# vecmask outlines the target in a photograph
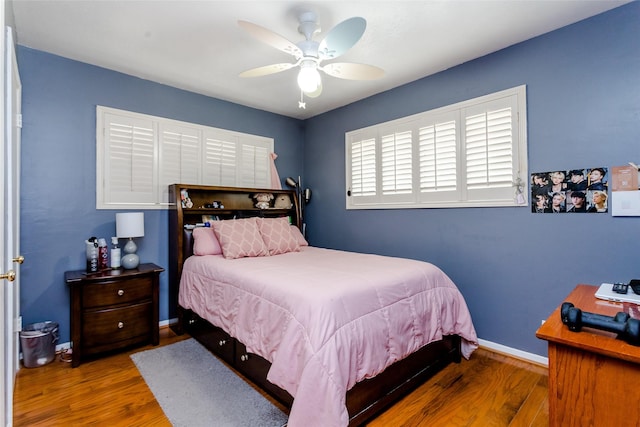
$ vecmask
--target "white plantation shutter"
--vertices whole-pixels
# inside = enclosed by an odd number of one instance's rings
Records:
[[[484,113],[467,117],[465,129],[467,185],[467,189],[505,187],[510,187],[512,182],[513,162],[511,120],[512,116],[510,107],[495,111],[488,111]]]
[[[518,178],[525,179],[526,165],[521,159],[526,159],[526,147],[522,148],[520,141],[525,139],[518,118],[522,115],[522,111],[518,114],[517,96],[502,96],[489,101],[466,107],[462,112],[464,132],[462,143],[464,147],[466,175],[466,196],[468,200],[481,202],[489,200],[494,202],[510,205],[514,198],[515,192],[513,184]]]
[[[351,159],[350,163],[351,167],[347,172],[348,180],[350,183],[348,190],[348,197],[357,204],[371,203],[376,201],[377,191],[376,154],[376,139],[359,134],[353,136],[353,143],[347,145],[347,157]]]
[[[420,158],[420,192],[456,191],[457,185],[457,150],[456,121],[452,120],[442,123],[436,123],[429,126],[421,127],[418,134],[418,139]]]
[[[383,135],[381,139],[381,147],[382,187],[382,194],[386,195],[399,194],[411,194],[412,190],[412,132],[410,131],[399,132]]]
[[[106,114],[105,119],[105,126],[102,130],[105,143],[99,153],[106,161],[104,165],[101,163],[97,165],[98,169],[103,171],[102,183],[98,181],[98,194],[104,198],[106,203],[120,202],[125,204],[141,202],[150,203],[155,200],[156,192],[154,154],[154,126],[152,121],[113,114]],[[103,184],[109,191],[102,192]]]
[[[270,183],[270,178],[269,151],[264,147],[241,143],[241,163],[240,187],[268,188]]]
[[[161,201],[168,204],[168,185],[175,183],[182,183],[201,182],[200,178],[201,148],[201,138],[200,133],[197,129],[171,124],[163,124],[159,125],[159,159],[160,169],[159,179],[161,194]]]
[[[526,147],[526,88],[521,86],[493,94],[347,133],[345,137],[347,162],[347,209],[501,206],[518,206],[513,182],[526,179],[527,168]],[[523,206],[528,206],[525,198]]]
[[[203,179],[203,184],[207,185],[226,186],[235,186],[238,167],[237,160],[239,156],[237,153],[237,141],[230,141],[230,138],[220,133],[209,132],[204,135]]]
[[[96,208],[101,209],[160,209],[168,206],[168,186],[174,183],[239,187],[269,188],[271,184],[270,154],[273,150],[273,139],[203,126],[98,106],[96,112]]]

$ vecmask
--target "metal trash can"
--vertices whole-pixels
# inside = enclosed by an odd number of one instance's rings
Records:
[[[49,321],[26,325],[20,333],[20,341],[22,349],[24,367],[31,368],[42,366],[49,363],[55,359],[55,345],[58,340],[58,323]]]

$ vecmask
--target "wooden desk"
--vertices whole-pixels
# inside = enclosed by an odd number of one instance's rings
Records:
[[[595,329],[583,328],[581,332],[572,332],[561,322],[560,305],[536,332],[537,337],[548,341],[549,375],[549,427],[565,426],[640,426],[640,347],[631,345],[617,338],[615,334]],[[611,316],[621,311],[629,313],[631,317],[640,318],[640,306],[628,303],[615,303],[597,299],[594,295],[598,287],[589,285],[578,285],[563,302],[570,302],[583,311]]]

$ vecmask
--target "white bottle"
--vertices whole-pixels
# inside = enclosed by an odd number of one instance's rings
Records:
[[[112,269],[119,269],[121,265],[121,250],[118,245],[118,238],[116,237],[112,237],[111,239],[112,243],[112,247],[110,253],[111,258],[111,262],[110,265]]]

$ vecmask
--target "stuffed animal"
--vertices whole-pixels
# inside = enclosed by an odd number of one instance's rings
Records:
[[[280,194],[275,198],[274,207],[274,208],[279,209],[291,209],[293,205],[290,196],[287,194]]]
[[[274,196],[270,193],[257,193],[252,197],[256,200],[255,207],[256,207],[260,209],[268,209],[270,206],[270,201],[274,199]]]

